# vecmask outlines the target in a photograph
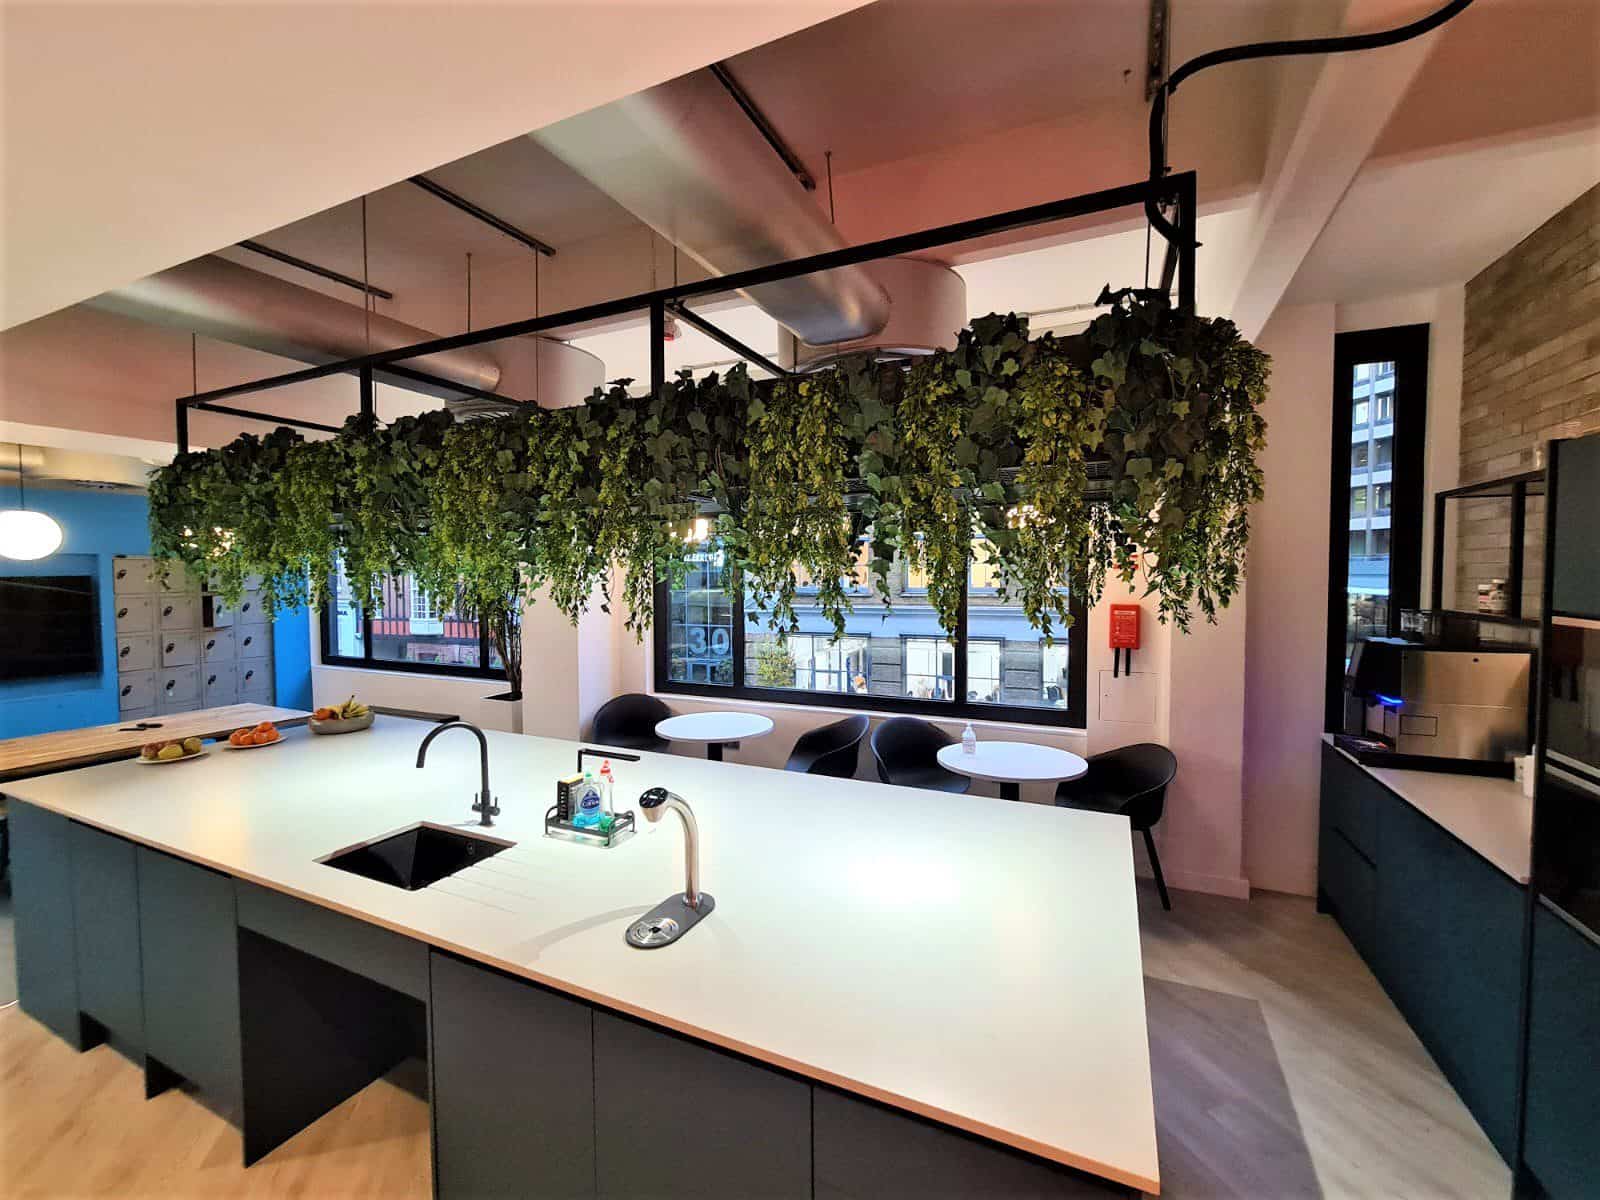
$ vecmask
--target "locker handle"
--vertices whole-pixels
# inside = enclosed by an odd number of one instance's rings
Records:
[[[174,609],[172,605],[167,605],[163,611],[163,616],[169,616],[173,613]]]
[[[120,657],[127,657],[131,650],[131,645],[124,645],[119,652]]]
[[[216,644],[215,639],[210,639],[206,644],[206,649],[209,650],[214,649]]]
[[[217,676],[213,674],[208,677],[207,681],[207,685],[209,686],[215,683],[217,679]]]
[[[176,679],[169,679],[165,684],[165,690],[172,691],[175,687]]]
[[[251,644],[253,640],[252,636],[247,635],[243,640],[242,646],[247,647]]]
[[[175,643],[170,642],[165,645],[165,653],[172,653],[175,648]]]
[[[131,694],[132,686],[131,684],[123,686],[120,695],[125,696]]]
[[[118,619],[126,616],[129,612],[128,608],[124,607],[119,609],[117,615]]]

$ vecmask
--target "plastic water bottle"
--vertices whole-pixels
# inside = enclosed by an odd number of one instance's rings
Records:
[[[962,752],[968,755],[975,755],[977,748],[977,736],[970,721],[967,721],[961,738]]]

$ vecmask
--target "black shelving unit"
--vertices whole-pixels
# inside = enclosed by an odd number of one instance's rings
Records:
[[[1431,611],[1442,616],[1537,629],[1540,620],[1523,615],[1523,596],[1528,500],[1546,495],[1546,471],[1538,469],[1437,492],[1434,497],[1432,560]],[[1510,503],[1511,521],[1509,558],[1506,577],[1507,611],[1502,614],[1463,609],[1446,609],[1443,602],[1445,551],[1448,506],[1452,503],[1473,499],[1504,499]]]

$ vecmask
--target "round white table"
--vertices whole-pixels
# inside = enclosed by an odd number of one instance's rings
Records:
[[[1079,778],[1087,773],[1087,763],[1081,756],[1059,749],[1027,742],[979,740],[974,754],[966,754],[958,741],[937,751],[937,762],[947,770],[974,778],[999,782],[1001,798],[1019,801],[1021,782],[1057,782]]]
[[[701,742],[707,745],[707,759],[721,762],[724,746],[763,736],[773,731],[774,723],[769,717],[742,711],[704,711],[678,715],[659,721],[655,728],[656,735],[672,741]]]

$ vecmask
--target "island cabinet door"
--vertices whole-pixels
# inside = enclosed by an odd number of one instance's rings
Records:
[[[143,1049],[143,1007],[140,945],[137,852],[134,843],[74,821],[70,826],[73,879],[73,903],[80,1010],[105,1030],[114,1045],[135,1056]],[[98,1031],[90,1031],[91,1042]]]
[[[1600,1062],[1600,943],[1541,903],[1534,911],[1527,1057],[1525,1159],[1550,1200],[1578,1200],[1596,1195],[1596,1146],[1600,1144],[1600,1115],[1595,1106],[1595,1085]]]
[[[240,1101],[240,1037],[238,964],[234,882],[230,877],[141,846],[138,851],[140,944],[142,957],[146,1056],[157,1063],[148,1069],[159,1078],[161,1066],[235,1109]]]
[[[810,1084],[643,1024],[596,1010],[594,1018],[595,1099],[598,1136],[597,1173],[601,1200],[621,1200],[646,1196],[661,1200],[760,1200],[812,1196]]]
[[[886,1197],[1027,1197],[1031,1200],[1140,1194],[1134,1189],[1037,1158],[817,1085],[814,1098],[815,1200],[882,1200]]]
[[[17,986],[21,1009],[75,1046],[81,1045],[80,1039],[69,819],[33,805],[11,800],[8,804]]]
[[[1514,1155],[1525,893],[1523,889],[1398,797],[1381,808],[1382,863],[1378,875],[1376,945],[1369,960],[1377,977],[1502,1156]]]
[[[595,1132],[591,1008],[540,987],[435,951],[431,961],[430,1050],[436,1189],[440,1200],[516,1197],[582,1198],[595,1195]]]

